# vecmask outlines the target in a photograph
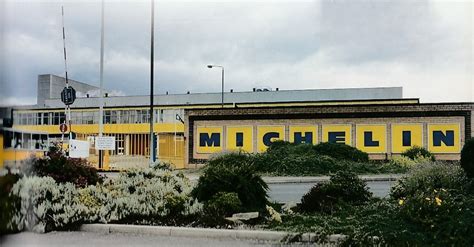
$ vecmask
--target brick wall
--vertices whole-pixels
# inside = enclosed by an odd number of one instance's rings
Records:
[[[321,106],[299,107],[276,107],[254,108],[212,109],[194,109],[185,111],[185,129],[188,163],[203,162],[210,155],[197,154],[193,148],[195,139],[193,135],[198,125],[221,125],[225,126],[234,125],[252,125],[255,129],[257,124],[280,124],[286,126],[300,124],[316,124],[320,126],[326,124],[352,124],[352,140],[355,140],[355,124],[387,124],[387,147],[388,157],[391,156],[391,135],[390,127],[392,123],[423,123],[423,144],[427,146],[427,123],[459,123],[461,132],[461,145],[463,145],[466,139],[474,136],[474,120],[472,116],[474,112],[474,103],[439,103],[437,104],[415,104],[393,105],[368,105],[346,106]],[[439,159],[459,159],[459,154],[437,154]],[[386,154],[375,154],[370,157],[376,159],[385,158]],[[321,128],[319,128],[319,138],[321,138]],[[285,137],[288,138],[288,132]]]

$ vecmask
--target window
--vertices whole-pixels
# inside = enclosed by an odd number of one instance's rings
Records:
[[[43,113],[43,125],[49,125],[50,123],[50,114],[52,113],[47,112],[45,113]]]
[[[65,120],[65,116],[64,112],[54,112],[53,117],[53,125],[58,125],[64,122]]]
[[[107,110],[108,111],[104,111],[103,122],[104,124],[108,124],[111,123],[111,111]]]
[[[118,117],[118,111],[112,110],[114,111],[110,111],[110,123],[115,124],[117,123]]]
[[[97,118],[98,114],[98,112],[95,112],[89,111],[87,112],[83,112],[82,119],[82,124],[93,124]]]

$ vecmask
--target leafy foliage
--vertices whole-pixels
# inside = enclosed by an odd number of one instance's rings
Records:
[[[471,140],[467,140],[461,152],[461,165],[465,172],[468,177],[473,178],[474,178],[474,138],[469,139]]]
[[[12,209],[13,215],[10,221],[9,230],[20,230],[27,229],[42,232],[53,230],[63,230],[77,227],[81,223],[90,222],[117,223],[174,225],[175,226],[192,224],[196,220],[196,216],[201,213],[202,205],[190,196],[192,188],[190,181],[181,174],[173,174],[170,170],[150,169],[132,170],[121,174],[115,178],[107,179],[103,184],[91,185],[84,188],[77,188],[73,183],[58,183],[51,177],[26,176],[20,179],[13,187],[10,194],[10,198],[19,198],[19,203]]]
[[[430,152],[424,148],[422,147],[417,146],[413,146],[402,153],[401,155],[409,158],[413,160],[415,160],[419,158],[419,157],[426,158],[430,159],[431,161],[435,161],[435,156]]]
[[[354,147],[345,144],[325,142],[314,146],[313,147],[314,152],[320,155],[326,155],[334,158],[338,160],[348,160],[358,162],[368,162],[369,158],[368,159],[368,154]]]
[[[242,204],[239,198],[237,193],[233,192],[219,192],[214,195],[211,199],[206,202],[203,207],[203,215],[202,219],[206,225],[221,225],[227,222],[224,218],[240,211]]]
[[[379,199],[373,198],[366,203],[359,205],[352,205],[344,204],[343,210],[335,210],[330,213],[324,212],[317,212],[302,214],[282,215],[282,223],[278,224],[270,222],[268,227],[272,229],[299,232],[313,232],[317,234],[317,240],[323,242],[327,240],[327,236],[333,234],[343,234],[347,236],[343,245],[349,246],[471,246],[474,242],[474,229],[471,224],[474,220],[474,188],[473,181],[468,179],[458,164],[437,162],[417,165],[403,178],[399,180],[396,186],[392,190],[390,199]]]
[[[335,175],[332,175],[328,183],[320,183],[311,188],[309,192],[302,197],[299,209],[303,212],[309,213],[310,212],[326,212],[330,213],[336,210],[338,210],[348,205],[358,205],[366,203],[371,198],[372,194],[368,189],[365,182],[362,180],[355,174],[351,172],[338,171]]]
[[[77,196],[78,191],[73,183],[65,183],[57,184],[52,177],[31,177],[25,176],[18,181],[13,187],[11,191],[11,196],[19,198],[20,202],[19,206],[14,208],[14,216],[11,220],[10,225],[11,229],[16,226],[20,230],[26,229],[41,232],[57,229],[68,229],[76,226],[82,222],[87,211],[86,207],[80,204]]]
[[[34,175],[42,177],[52,177],[57,183],[65,183],[70,182],[74,184],[78,187],[85,187],[88,185],[94,185],[102,180],[94,167],[90,165],[86,159],[69,158],[62,153],[58,147],[52,146],[45,157],[35,158],[31,161],[31,166],[26,168],[23,172],[27,175]]]
[[[204,169],[203,173],[200,177],[197,184],[192,193],[195,198],[202,202],[209,201],[215,195],[220,192],[235,192],[242,204],[242,210],[247,211],[264,211],[267,203],[267,194],[268,186],[256,172],[255,167],[250,159],[244,154],[228,154],[212,158]]]
[[[314,146],[307,144],[296,144],[279,141],[272,144],[266,152],[253,156],[254,163],[258,172],[276,175],[293,175],[297,176],[306,175],[325,175],[344,170],[350,170],[358,174],[381,173],[404,173],[408,168],[397,164],[374,162],[368,161],[367,154],[347,145],[330,143],[322,143]]]
[[[8,227],[8,223],[11,222],[13,215],[14,210],[19,206],[19,201],[17,197],[13,196],[9,196],[11,190],[13,186],[21,177],[17,174],[13,174],[9,172],[3,176],[0,176],[0,235],[8,233],[16,232],[18,227],[16,225]]]
[[[120,174],[117,178],[107,179],[102,185],[94,186],[90,186],[82,190],[80,194],[80,198],[82,203],[89,206],[90,211],[89,216],[90,221],[98,221],[106,223],[110,222],[139,224],[186,225],[192,223],[194,216],[200,213],[202,205],[190,196],[192,188],[190,181],[181,174],[173,174],[171,171],[167,170],[149,168],[138,170],[130,170]]]
[[[460,166],[457,164],[453,164],[441,162],[422,164],[416,166],[404,177],[398,180],[398,182],[391,189],[391,197],[398,200],[415,194],[421,191],[429,191],[447,189],[461,191],[466,191],[470,187],[471,181],[468,180]]]

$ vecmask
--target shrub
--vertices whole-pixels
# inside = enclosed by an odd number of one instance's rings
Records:
[[[437,245],[444,246],[448,245],[461,246],[471,245],[474,241],[474,230],[471,223],[474,222],[474,197],[472,193],[472,181],[467,178],[461,167],[457,164],[449,164],[437,162],[433,164],[427,164],[417,167],[405,177],[399,180],[395,187],[392,188],[391,195],[392,200],[399,205],[398,216],[413,224],[418,226],[425,232],[430,232],[430,237],[424,242],[428,245]]]
[[[13,174],[9,172],[3,176],[0,176],[0,235],[8,233],[16,232],[18,227],[15,225],[8,226],[9,222],[11,222],[15,209],[19,207],[19,202],[18,198],[13,196],[9,196],[11,190],[14,184],[19,180],[20,176],[17,174]]]
[[[301,203],[299,209],[303,212],[328,212],[330,213],[347,205],[358,205],[363,204],[371,198],[372,194],[368,189],[365,182],[358,178],[355,173],[344,171],[340,171],[333,175],[332,175],[328,183],[320,183],[311,188],[309,192],[302,197]]]
[[[419,159],[421,157],[430,159],[431,161],[435,161],[435,156],[430,152],[424,148],[422,147],[417,146],[413,146],[402,153],[401,155],[409,158],[413,160]]]
[[[405,168],[405,170],[412,168],[419,164],[430,163],[432,162],[432,159],[428,157],[418,156],[417,156],[413,159],[410,158],[402,155],[403,156],[396,156],[392,158],[388,163],[394,166],[398,166],[404,168]]]
[[[417,165],[404,177],[398,180],[396,184],[391,188],[391,192],[390,194],[392,198],[397,200],[417,193],[421,191],[430,191],[443,189],[462,192],[470,189],[470,183],[460,166],[457,164],[452,164],[441,162],[436,162],[434,163],[428,163]]]
[[[88,185],[94,185],[102,180],[95,168],[90,165],[86,159],[68,158],[56,146],[52,146],[46,156],[41,158],[33,158],[30,163],[32,165],[26,167],[23,172],[27,175],[34,175],[42,177],[45,176],[52,177],[57,183],[65,183],[69,182],[74,184],[78,187],[85,187]]]
[[[90,186],[82,191],[80,198],[82,203],[91,207],[89,216],[91,221],[98,220],[105,223],[113,222],[137,224],[143,224],[186,225],[192,223],[194,216],[200,213],[203,206],[189,195],[192,190],[191,182],[181,174],[174,174],[170,171],[150,168],[138,170],[130,170],[120,174],[117,178],[107,179],[102,185],[94,186]]]
[[[349,160],[357,162],[367,162],[369,159],[368,154],[354,147],[345,144],[325,142],[313,146],[314,152],[319,155],[326,155],[334,158],[338,160]]]
[[[23,177],[14,185],[11,191],[11,196],[18,197],[20,201],[19,207],[14,210],[14,216],[10,223],[10,227],[17,226],[19,230],[27,229],[39,232],[43,232],[58,229],[66,229],[75,227],[83,221],[84,217],[87,212],[87,208],[81,204],[78,199],[78,191],[72,183],[67,183],[57,184],[52,177]]]
[[[471,140],[466,141],[466,142],[461,152],[461,165],[465,172],[468,177],[473,178],[474,178],[474,138],[469,139]]]
[[[243,158],[243,155],[230,154],[218,157],[210,160],[205,168],[203,173],[200,177],[197,184],[192,193],[193,196],[202,202],[207,202],[215,195],[220,192],[235,192],[242,204],[242,210],[247,211],[264,211],[267,203],[267,192],[268,186],[257,173],[252,162]],[[227,161],[230,159],[236,159],[241,161],[241,163],[231,163],[234,165],[228,165]]]
[[[207,225],[218,225],[226,223],[224,218],[240,211],[242,204],[239,198],[237,193],[233,192],[219,192],[214,195],[211,199],[206,202],[203,207],[204,221]]]

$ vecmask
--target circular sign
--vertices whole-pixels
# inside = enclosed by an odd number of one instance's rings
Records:
[[[62,133],[65,133],[67,130],[68,129],[66,124],[64,123],[63,122],[60,126],[60,128],[59,128]]]

